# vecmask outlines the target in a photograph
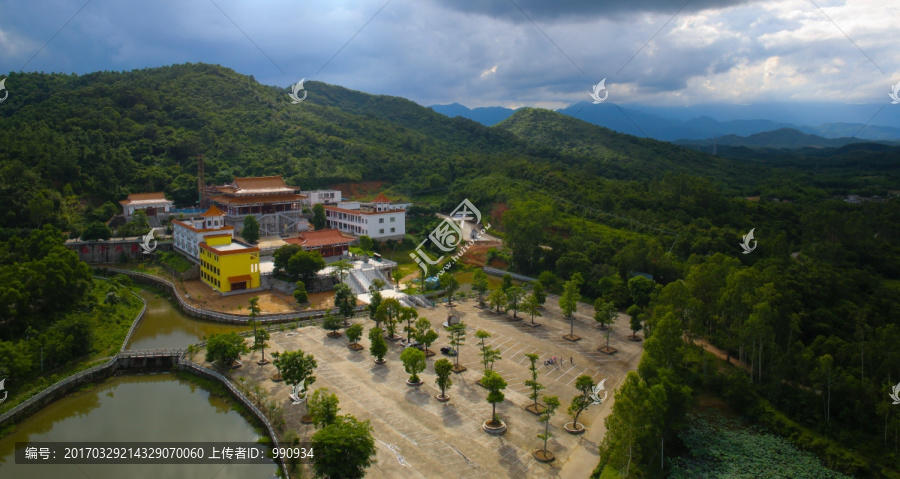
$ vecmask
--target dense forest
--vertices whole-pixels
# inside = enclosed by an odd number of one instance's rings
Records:
[[[659,442],[675,441],[692,389],[709,388],[734,399],[736,406],[759,417],[768,407],[834,443],[818,448],[834,467],[861,477],[897,474],[900,407],[889,407],[888,387],[900,380],[900,198],[900,147],[858,144],[806,153],[746,152],[726,159],[662,142],[624,135],[546,110],[522,109],[492,128],[461,118],[449,118],[402,98],[370,95],[318,82],[306,82],[308,99],[293,106],[285,89],[258,84],[254,79],[215,65],[189,64],[127,72],[101,72],[85,75],[10,73],[10,98],[0,106],[0,200],[5,205],[0,222],[0,339],[22,338],[28,327],[52,328],[37,321],[77,307],[89,274],[84,266],[56,249],[48,250],[33,235],[77,235],[94,221],[105,221],[129,192],[165,191],[181,207],[197,202],[197,155],[204,154],[208,182],[221,185],[235,176],[282,174],[288,184],[311,188],[356,181],[383,181],[389,195],[417,203],[409,243],[427,229],[429,212],[449,211],[465,197],[491,216],[495,232],[504,238],[510,270],[547,279],[549,287],[581,274],[584,299],[604,298],[623,310],[634,303],[626,284],[637,271],[651,275],[657,286],[648,304],[638,305],[647,340],[647,363],[619,388],[622,395],[660,394],[666,407],[654,413],[672,427],[646,427],[624,434],[620,425],[612,428],[604,447],[604,462],[632,477],[659,477]],[[749,370],[740,377],[699,377],[696,347],[703,340],[725,350]],[[741,254],[741,236],[754,227],[759,246],[750,254]],[[855,204],[841,200],[849,194],[880,198]],[[36,286],[55,281],[71,286],[54,289]],[[621,408],[612,423],[625,424]],[[833,448],[856,451],[850,459]]]

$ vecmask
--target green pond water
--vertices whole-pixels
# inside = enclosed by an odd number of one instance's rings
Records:
[[[88,478],[92,479],[121,478],[137,479],[178,478],[261,479],[272,477],[277,469],[275,463],[230,465],[208,464],[100,465],[15,465],[14,450],[15,442],[224,442],[228,441],[255,442],[260,436],[246,419],[232,408],[232,400],[217,396],[195,383],[181,379],[170,373],[153,374],[117,376],[56,401],[19,423],[12,433],[0,438],[0,478],[31,479]],[[243,329],[243,327],[196,320],[184,315],[167,300],[144,290],[141,295],[148,301],[148,311],[131,342],[131,349],[184,347],[214,333]]]
[[[182,348],[190,344],[198,342],[204,337],[209,337],[211,334],[245,330],[247,326],[232,325],[195,319],[183,313],[172,305],[169,300],[148,291],[142,290],[141,295],[147,302],[147,313],[133,335],[128,348],[133,349]]]

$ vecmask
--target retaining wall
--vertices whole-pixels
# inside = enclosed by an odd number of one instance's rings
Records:
[[[485,273],[498,276],[502,276],[508,274],[514,279],[525,282],[533,282],[538,281],[537,279],[522,275],[505,271],[490,267],[484,267],[483,269]]]
[[[160,277],[138,272],[113,268],[100,268],[100,270],[113,274],[123,274],[142,284],[149,284],[163,287],[169,290],[175,298],[178,305],[183,312],[195,318],[218,322],[242,324],[247,324],[250,319],[248,315],[240,315],[209,310],[194,306],[186,302],[181,293],[172,282]],[[298,321],[323,317],[329,310],[314,310],[310,311],[303,311],[283,313],[262,313],[255,319],[262,323],[274,323]],[[357,306],[355,310],[360,311],[364,310],[366,306]],[[336,308],[331,310],[331,314],[339,314],[339,310]]]

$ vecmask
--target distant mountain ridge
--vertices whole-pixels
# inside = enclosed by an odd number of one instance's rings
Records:
[[[811,134],[792,128],[780,128],[776,130],[762,132],[747,136],[727,135],[713,139],[695,140],[676,140],[675,144],[707,151],[713,146],[737,146],[755,149],[761,148],[784,149],[817,148],[839,148],[851,143],[869,143],[896,144],[898,142],[878,141],[847,137],[837,138],[828,138]]]
[[[746,137],[765,132],[772,132],[782,129],[790,129],[827,139],[844,139],[843,144],[850,138],[880,141],[900,141],[900,127],[834,122],[811,126],[763,119],[719,121],[708,116],[699,116],[684,120],[671,118],[640,108],[625,108],[612,103],[596,105],[584,101],[555,111],[560,113],[623,133],[643,137],[648,137],[663,141],[676,142],[680,140],[711,140],[713,136],[724,137],[731,135]],[[517,110],[500,107],[486,107],[471,109],[457,103],[446,105],[431,105],[432,110],[451,117],[459,116],[473,120],[487,126],[492,126],[511,116]],[[797,144],[792,147],[819,146],[820,140],[815,140],[810,144]]]

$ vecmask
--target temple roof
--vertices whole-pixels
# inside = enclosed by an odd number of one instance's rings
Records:
[[[220,195],[210,198],[210,200],[219,203],[233,205],[241,205],[267,203],[271,203],[298,202],[307,197],[303,195],[289,193],[287,194],[267,194],[248,196],[240,196]]]
[[[223,212],[218,208],[214,205],[212,205],[209,209],[200,215],[200,217],[208,217],[223,216],[226,214]]]
[[[172,203],[172,201],[167,199],[163,192],[154,192],[152,193],[139,193],[129,194],[126,200],[119,201],[120,204],[127,205],[154,204],[155,203]]]
[[[293,193],[300,188],[286,185],[281,176],[268,176],[266,177],[235,177],[233,181],[230,185],[222,186],[216,188],[221,192],[230,196],[259,195],[272,194],[282,194]]]
[[[355,238],[343,235],[338,229],[326,229],[322,230],[301,232],[297,237],[284,239],[284,241],[290,244],[300,245],[307,248],[335,245],[349,244],[355,240]]]
[[[392,201],[382,193],[378,193],[380,194],[371,202],[376,203],[389,203]]]

